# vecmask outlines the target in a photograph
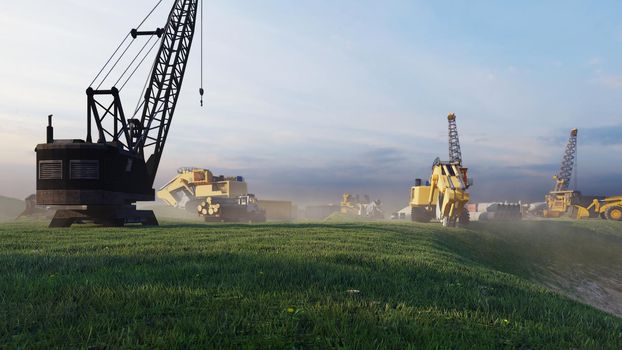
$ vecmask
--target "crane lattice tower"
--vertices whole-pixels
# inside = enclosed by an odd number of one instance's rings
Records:
[[[449,138],[449,156],[450,162],[455,163],[461,164],[462,162],[461,148],[460,147],[459,138],[456,121],[456,117],[453,113],[448,115],[449,129],[448,128],[449,134],[448,132]]]

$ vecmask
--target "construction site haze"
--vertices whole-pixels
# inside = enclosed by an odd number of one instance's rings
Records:
[[[345,348],[622,349],[622,110],[620,106],[622,87],[622,2],[550,1],[546,2],[468,1],[336,1],[149,0],[92,2],[61,0],[53,1],[4,1],[0,6],[0,40],[6,48],[0,57],[0,311],[0,348]]]
[[[205,5],[205,38],[205,108],[196,109],[200,50],[193,51],[181,101],[154,186],[162,186],[181,166],[207,167],[217,174],[245,176],[255,194],[271,198],[294,199],[302,205],[338,203],[342,192],[362,193],[381,199],[392,210],[408,202],[404,188],[410,187],[416,175],[428,172],[435,157],[444,155],[447,135],[441,121],[449,111],[459,114],[464,153],[477,187],[472,190],[473,201],[541,201],[561,160],[567,129],[580,128],[579,185],[585,193],[607,193],[619,189],[622,123],[619,108],[619,31],[602,24],[618,3],[596,4],[585,17],[575,4],[564,4],[565,11],[557,11],[553,3],[539,7],[482,3],[454,5],[394,2],[384,5],[357,2],[288,4],[281,3],[247,4],[215,1]],[[1,21],[10,31],[0,32],[3,42],[21,49],[5,52],[0,72],[4,86],[0,98],[0,163],[11,172],[0,179],[0,193],[21,199],[34,192],[33,145],[42,141],[46,115],[54,113],[57,138],[84,137],[84,88],[97,71],[133,19],[131,15],[149,7],[150,1],[131,2],[111,1],[94,7],[63,0],[53,4],[3,3]],[[136,97],[142,84],[126,87],[122,94]],[[585,48],[574,43],[584,37]],[[528,17],[530,26],[519,24]],[[30,99],[36,90],[37,104]],[[452,26],[441,25],[451,18]],[[460,15],[468,8],[469,16]],[[23,33],[17,38],[12,31]],[[111,11],[122,6],[124,11]]]

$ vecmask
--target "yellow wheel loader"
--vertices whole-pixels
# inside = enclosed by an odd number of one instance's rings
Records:
[[[622,196],[614,196],[616,197],[595,198],[588,206],[575,205],[576,219],[598,218],[599,217],[603,219],[615,221],[622,221]]]
[[[178,170],[178,175],[161,188],[156,194],[158,198],[173,207],[184,208],[188,211],[200,215],[207,221],[244,222],[242,221],[261,222],[267,221],[265,211],[260,208],[254,195],[247,193],[247,185],[242,177],[233,177],[215,176],[208,169],[188,168],[182,168]]]
[[[453,113],[448,116],[449,126],[449,151],[450,161],[444,162],[438,158],[433,162],[432,173],[427,183],[423,184],[421,179],[416,179],[415,184],[411,189],[410,196],[411,220],[418,222],[428,222],[435,218],[444,226],[454,227],[456,223],[469,224],[469,214],[465,207],[470,197],[466,190],[473,184],[467,175],[467,168],[463,167],[456,123],[456,117]]]

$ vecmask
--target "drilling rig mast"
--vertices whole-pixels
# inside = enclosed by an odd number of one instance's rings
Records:
[[[448,115],[449,129],[449,153],[450,161],[442,161],[438,158],[433,162],[432,173],[427,183],[423,184],[421,179],[415,179],[415,185],[411,188],[410,195],[411,221],[428,222],[435,217],[444,226],[454,226],[458,223],[467,225],[470,221],[468,212],[465,207],[470,198],[467,190],[473,182],[468,176],[468,169],[462,165],[462,159],[456,123],[456,117],[453,113]]]
[[[67,227],[78,221],[88,220],[107,226],[121,226],[127,223],[141,223],[145,225],[158,225],[153,211],[136,210],[135,203],[139,201],[154,201],[153,185],[182,85],[194,35],[199,0],[175,0],[165,26],[148,32],[139,30],[147,18],[135,29],[131,30],[86,91],[87,97],[87,127],[86,140],[55,140],[53,136],[52,120],[50,115],[47,133],[47,142],[36,146],[37,160],[37,204],[59,208],[49,227]],[[127,118],[120,97],[120,92],[158,43],[159,48],[144,90],[144,94],[131,118]],[[136,39],[144,37],[148,38],[142,48],[110,89],[101,89],[107,78]],[[95,88],[95,83],[118,52],[123,52]],[[95,123],[97,142],[92,142],[92,127]],[[139,61],[150,43],[151,47]],[[130,40],[124,51],[120,49]],[[154,8],[147,17],[154,13]]]
[[[462,164],[462,157],[457,127],[456,118],[455,114],[452,113],[448,115],[448,122],[449,150],[449,160],[453,163]]]

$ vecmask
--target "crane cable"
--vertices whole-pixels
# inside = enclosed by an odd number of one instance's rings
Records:
[[[91,88],[97,80],[108,66],[115,56],[131,35],[129,32],[124,38],[117,48],[103,66],[93,80],[89,85]],[[99,84],[97,88],[98,90],[102,85],[103,84],[119,62],[131,46],[133,42],[133,39],[117,60]],[[136,28],[139,29],[155,11],[164,0],[159,0],[156,4],[144,18]]]
[[[579,190],[578,185],[578,139],[577,137],[577,142],[575,147],[575,156],[574,173],[574,177],[573,182],[574,190],[577,191]]]
[[[122,80],[125,75],[129,70],[147,46],[152,40],[154,36],[150,36],[148,40],[145,43],[140,50],[132,60],[125,70],[124,71],[119,77],[117,81],[115,82],[114,86],[115,86]],[[136,68],[137,69],[139,68],[144,59],[142,60],[141,60]],[[134,74],[131,74],[130,76],[130,77]],[[126,82],[127,84],[127,79]]]
[[[204,38],[203,27],[204,29],[203,22],[203,0],[201,0],[200,5],[200,10],[201,32],[201,58],[200,62],[201,70],[201,77],[199,93],[200,95],[200,102],[201,108],[203,105],[203,100],[204,90],[203,85],[204,77],[203,68],[204,64],[203,60],[204,50],[203,46]]]
[[[136,72],[142,65],[145,60],[150,54],[155,47],[159,42],[156,40],[151,46],[150,48],[145,55],[138,64],[119,89],[120,92],[126,85]],[[144,94],[144,88],[142,94],[140,95]],[[137,54],[137,56],[134,60],[139,56]],[[150,41],[146,42],[149,43],[149,42]]]

